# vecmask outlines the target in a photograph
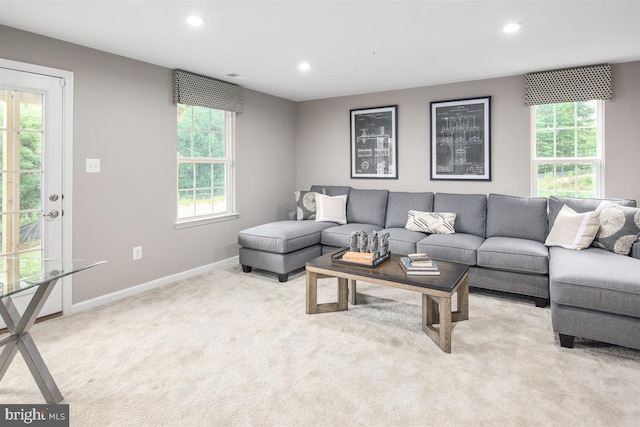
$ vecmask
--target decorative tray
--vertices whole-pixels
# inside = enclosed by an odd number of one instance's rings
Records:
[[[391,256],[391,252],[388,252],[384,255],[380,257],[373,259],[372,264],[365,263],[348,261],[342,259],[344,254],[350,250],[348,248],[343,250],[339,251],[332,255],[332,262],[342,264],[362,267],[367,268],[375,268],[385,262],[389,260]]]

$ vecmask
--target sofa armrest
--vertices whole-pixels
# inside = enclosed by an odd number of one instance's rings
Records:
[[[640,259],[640,240],[637,240],[632,247],[630,255],[635,258],[638,259]]]

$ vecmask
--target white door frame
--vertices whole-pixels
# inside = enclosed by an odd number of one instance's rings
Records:
[[[44,75],[63,79],[64,83],[62,98],[63,105],[62,142],[63,151],[62,158],[63,169],[62,184],[62,193],[64,197],[64,215],[61,216],[63,237],[62,254],[62,259],[73,259],[72,242],[73,208],[73,72],[0,58],[0,68],[5,68],[25,72]],[[73,309],[72,286],[72,279],[70,275],[60,280],[62,288],[62,309],[63,315],[71,314]]]

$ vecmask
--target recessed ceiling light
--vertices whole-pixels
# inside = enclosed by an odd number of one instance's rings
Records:
[[[509,23],[503,26],[502,28],[503,32],[508,33],[514,33],[520,30],[522,26],[520,23],[515,22],[513,23]]]
[[[194,16],[189,16],[186,21],[191,26],[197,27],[203,25],[204,21],[204,20],[201,16],[193,15]]]
[[[310,70],[311,67],[309,63],[307,62],[303,62],[298,65],[298,69],[301,71],[306,71]]]

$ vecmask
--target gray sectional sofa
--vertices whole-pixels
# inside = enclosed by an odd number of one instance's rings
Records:
[[[507,292],[532,297],[537,306],[543,307],[551,303],[553,329],[559,334],[561,346],[571,347],[576,336],[640,349],[640,242],[635,243],[630,256],[622,256],[597,247],[579,251],[545,246],[545,240],[560,209],[566,204],[578,212],[594,211],[601,201],[596,199],[518,197],[498,194],[459,194],[356,189],[344,186],[311,186],[311,191],[331,196],[347,194],[346,224],[308,220],[298,221],[293,214],[289,220],[260,225],[241,231],[238,235],[240,265],[246,273],[254,268],[277,273],[280,281],[287,281],[289,273],[303,268],[308,260],[337,249],[348,247],[351,233],[355,231],[389,232],[389,250],[394,253],[427,252],[432,258],[469,264],[470,287]],[[456,213],[454,234],[427,234],[405,229],[409,210]],[[635,200],[613,200],[626,206],[636,206]]]

